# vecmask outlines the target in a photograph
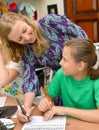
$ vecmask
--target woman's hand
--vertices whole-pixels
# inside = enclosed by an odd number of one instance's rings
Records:
[[[53,104],[51,100],[47,100],[49,99],[46,97],[42,99],[39,104],[38,107],[40,111],[45,112],[51,109]]]
[[[22,122],[29,122],[31,120],[30,116],[33,109],[34,108],[30,108],[26,109],[24,108],[27,114],[25,116],[22,112],[20,108],[17,112],[17,118]]]
[[[65,115],[64,111],[64,107],[54,106],[51,107],[53,108],[45,112],[43,117],[44,121],[51,120],[52,119],[54,115]]]

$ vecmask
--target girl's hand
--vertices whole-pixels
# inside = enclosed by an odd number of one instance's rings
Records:
[[[40,111],[45,112],[51,109],[53,104],[51,100],[48,100],[46,97],[42,99],[39,104],[38,107]]]
[[[65,115],[63,110],[64,108],[65,107],[53,106],[52,105],[52,109],[46,112],[45,112],[43,117],[44,121],[51,120],[52,119],[54,115]]]

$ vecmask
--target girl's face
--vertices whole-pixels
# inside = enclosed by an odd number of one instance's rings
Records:
[[[71,55],[72,49],[69,47],[65,46],[63,49],[62,60],[61,59],[60,64],[63,70],[65,75],[71,75],[75,77],[77,74],[78,76],[79,70],[79,64],[81,63],[77,63]]]
[[[35,35],[31,26],[30,26],[26,23],[23,21],[20,20],[16,21],[16,22],[12,27],[12,29],[8,36],[9,40],[16,42],[20,44],[34,43],[36,39],[36,35]]]

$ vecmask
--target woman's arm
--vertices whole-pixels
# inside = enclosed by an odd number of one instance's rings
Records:
[[[81,38],[88,38],[88,37],[85,31],[79,26],[75,24],[66,17],[66,15],[65,15],[49,14],[44,17],[40,19],[39,18],[39,23],[42,28],[43,28],[44,32],[43,32],[45,35],[46,36],[45,32],[46,33],[45,29],[46,31],[46,29],[50,30],[50,35],[47,37],[49,38],[49,36],[53,36],[52,37],[52,39],[54,35],[54,38],[53,40],[58,37],[57,36],[56,34],[58,34],[59,39],[64,37],[65,41],[69,40],[70,39],[78,37]]]
[[[22,61],[23,65],[22,63],[23,71],[23,83],[22,87],[24,94],[30,92],[35,93],[36,96],[40,95],[41,90],[40,92],[40,86],[37,74],[36,75],[35,64],[36,60],[35,62],[36,59],[35,59],[32,47],[30,45],[26,45],[26,49],[22,58]],[[28,100],[27,98],[26,100]]]
[[[30,121],[28,117],[30,117],[33,108],[32,106],[33,105],[33,102],[35,95],[33,92],[28,92],[24,94],[24,108],[26,112],[26,115],[24,115],[20,109],[17,111],[17,116],[19,120],[23,122],[29,122]],[[26,116],[26,115],[28,115]],[[27,117],[27,116],[29,116]]]
[[[26,109],[31,108],[31,107],[33,104],[34,99],[35,97],[35,93],[31,92],[28,92],[24,94],[24,106]],[[27,101],[27,99],[28,99],[28,100]]]

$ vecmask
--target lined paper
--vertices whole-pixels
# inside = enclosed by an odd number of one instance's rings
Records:
[[[23,130],[65,130],[66,126],[66,116],[57,116],[52,118],[54,119],[47,121],[43,121],[43,117],[41,116],[32,116],[31,122],[25,123],[22,129]]]

